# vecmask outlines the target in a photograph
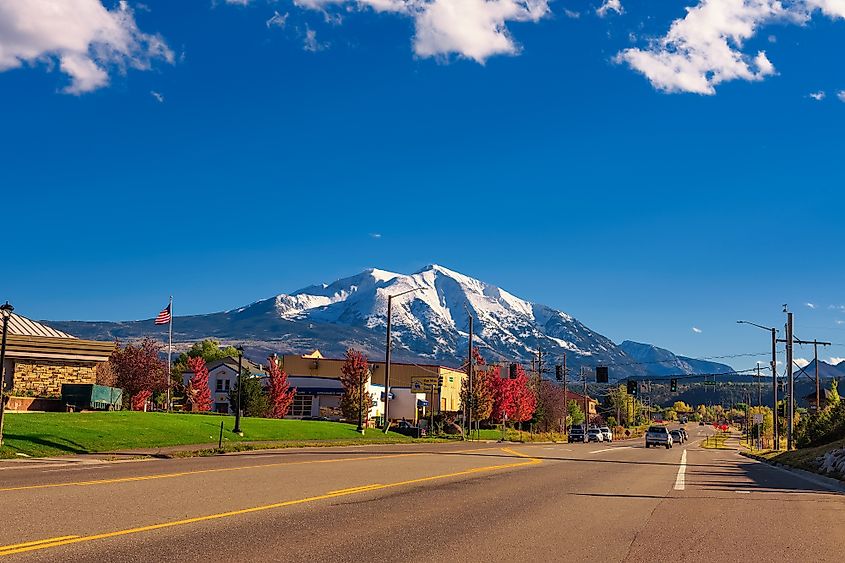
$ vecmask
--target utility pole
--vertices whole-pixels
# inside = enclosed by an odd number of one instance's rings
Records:
[[[788,381],[787,430],[787,451],[791,451],[793,447],[794,394],[794,376],[792,367],[793,363],[793,341],[794,317],[792,312],[786,311],[787,316],[786,333],[786,361]]]
[[[563,376],[564,407],[564,423],[563,428],[565,433],[567,430],[568,407],[567,388],[567,371],[566,358],[566,354],[564,351],[563,356],[562,370]]]
[[[818,345],[828,346],[832,343],[819,341],[815,339],[812,341],[804,341],[797,338],[793,341],[799,344],[813,344],[814,350],[815,377],[816,397],[816,412],[819,412],[820,408],[820,381],[818,359]]]
[[[469,325],[468,348],[468,390],[467,421],[468,431],[472,433],[472,422],[473,374],[474,376],[473,363],[472,345],[473,337],[473,318],[471,314],[469,314]]]
[[[389,419],[389,406],[390,384],[391,348],[392,348],[391,339],[392,307],[392,295],[388,295],[387,302],[386,344],[385,359],[385,372],[384,395],[384,425],[383,430],[385,434],[389,431],[390,424]]]
[[[589,427],[589,407],[587,393],[587,373],[585,369],[585,366],[581,366],[581,374],[583,381],[584,405],[585,429]]]

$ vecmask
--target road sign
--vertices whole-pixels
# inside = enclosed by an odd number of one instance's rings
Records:
[[[411,377],[411,392],[423,392],[426,390],[430,390],[438,387],[439,380],[437,376],[430,377],[424,376]]]
[[[761,413],[757,413],[753,414],[753,423],[756,424],[762,424],[764,420],[764,415]]]
[[[389,400],[394,400],[395,398],[395,396],[393,392],[390,392],[389,395]],[[384,402],[385,398],[385,393],[383,392],[381,392],[380,397],[381,401]]]

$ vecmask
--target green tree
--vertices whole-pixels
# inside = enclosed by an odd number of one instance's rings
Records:
[[[583,411],[578,403],[574,400],[569,400],[567,407],[568,413],[568,423],[572,426],[576,426],[582,424],[584,421],[584,415]]]
[[[673,409],[666,409],[665,414],[666,420],[671,421],[676,421],[678,420],[678,416],[677,412]]]
[[[180,354],[173,364],[171,371],[172,377],[181,382],[182,375],[187,369],[187,363],[189,358],[202,358],[206,364],[229,357],[238,357],[238,352],[234,347],[230,346],[221,347],[220,342],[213,339],[206,339],[194,343],[189,350]]]
[[[682,401],[676,401],[673,405],[673,410],[679,414],[683,414],[690,413],[693,411],[692,407],[688,405]]]
[[[253,376],[248,368],[244,368],[241,376],[231,389],[228,396],[229,402],[233,411],[237,411],[237,398],[238,388],[241,383],[244,385],[241,393],[241,404],[244,416],[255,417],[264,417],[268,411],[269,405],[268,398],[259,379]]]
[[[840,396],[838,392],[838,381],[834,379],[831,383],[830,393],[828,397],[828,405],[831,407],[837,407],[840,401]]]

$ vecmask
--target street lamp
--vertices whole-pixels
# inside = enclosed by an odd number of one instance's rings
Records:
[[[384,401],[385,405],[384,412],[384,433],[388,433],[390,425],[389,412],[390,388],[390,369],[391,347],[392,299],[412,292],[426,289],[422,287],[417,287],[392,295],[388,295],[387,304],[386,350],[385,355],[385,382]]]
[[[5,389],[5,357],[8,327],[8,322],[15,308],[7,302],[0,307],[0,315],[2,315],[3,324],[2,329],[2,343],[0,343],[0,446],[2,446],[3,436],[3,422],[6,398],[4,393]]]
[[[779,441],[778,418],[777,408],[778,396],[777,384],[776,355],[777,329],[773,327],[767,327],[750,321],[738,320],[737,324],[746,324],[771,332],[771,351],[772,355],[770,364],[772,375],[773,409],[772,407],[773,417],[773,431],[774,449],[779,451]]]
[[[234,348],[238,351],[238,372],[237,376],[236,413],[235,423],[233,432],[243,437],[243,433],[240,427],[241,414],[242,406],[241,408],[242,380],[242,362],[244,349],[242,345],[239,345]]]

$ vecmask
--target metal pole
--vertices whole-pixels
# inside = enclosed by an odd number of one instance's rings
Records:
[[[359,403],[358,424],[357,431],[363,434],[365,433],[363,425],[363,414],[364,404],[363,400],[364,388],[364,382],[363,378],[359,377]]]
[[[2,342],[0,345],[0,446],[2,446],[3,440],[3,428],[5,405],[5,388],[6,384],[5,375],[5,356],[8,327],[8,322],[14,308],[7,302],[2,308],[3,323],[2,334]]]
[[[818,353],[818,343],[815,338],[813,343],[814,347],[814,354],[815,374],[816,396],[816,413],[820,412],[820,381],[819,376]]]
[[[778,400],[777,377],[777,371],[776,367],[777,363],[776,354],[777,331],[775,328],[771,328],[771,336],[772,354],[771,363],[772,379],[773,401],[773,432],[774,450],[779,451],[779,426],[777,407]]]
[[[167,402],[166,411],[170,413],[171,407],[171,387],[172,381],[171,377],[172,355],[172,337],[173,315],[173,309],[172,307],[173,299],[171,295],[168,308],[170,313],[169,329],[168,354],[167,380],[166,401]]]
[[[788,381],[787,428],[787,451],[791,451],[793,447],[793,440],[794,400],[794,377],[792,365],[793,363],[793,323],[794,321],[792,312],[787,312],[786,342],[787,350],[787,356],[786,360]]]
[[[567,380],[567,371],[566,358],[566,354],[564,351],[563,358],[563,363],[562,367],[563,379],[564,405],[564,414],[563,431],[567,432],[568,413]]]
[[[391,348],[391,327],[392,305],[392,297],[394,296],[389,295],[387,301],[387,315],[386,338],[385,366],[384,405],[384,433],[389,432],[389,407],[390,385],[390,370]]]
[[[236,400],[237,404],[235,423],[233,432],[242,436],[243,434],[240,427],[242,405],[241,401],[242,387],[243,382],[242,375],[242,367],[243,349],[241,345],[237,348],[239,353],[238,358],[237,390]]]
[[[581,366],[581,374],[583,379],[584,395],[584,409],[585,431],[589,426],[589,415],[587,393],[587,378],[585,368],[585,366]]]
[[[470,435],[472,431],[472,418],[473,396],[473,378],[474,372],[472,347],[473,337],[473,318],[471,314],[469,315],[468,355],[468,388],[466,424]]]

